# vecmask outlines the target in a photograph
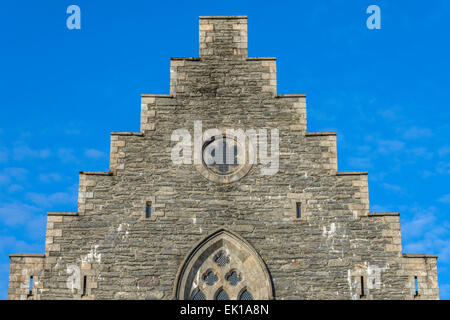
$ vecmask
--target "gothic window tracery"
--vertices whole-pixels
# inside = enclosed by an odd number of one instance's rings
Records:
[[[207,284],[211,286],[215,284],[214,283],[218,281],[218,277],[213,273],[215,272],[209,271],[204,277],[203,279]]]
[[[203,283],[209,287],[216,288],[216,291],[214,295],[214,300],[230,300],[230,297],[226,290],[230,290],[230,287],[237,287],[243,280],[243,278],[239,272],[234,268],[225,273],[222,269],[228,265],[236,265],[230,258],[228,254],[223,250],[219,250],[209,259],[212,261],[206,261],[206,265],[209,266],[208,270],[202,276]],[[191,300],[205,300],[206,298],[205,294],[196,286],[191,295]],[[253,296],[251,294],[246,288],[241,294],[236,295],[235,299],[240,300],[253,300],[248,298]],[[229,291],[236,294],[236,290]],[[211,265],[215,266],[216,269],[210,267]],[[214,289],[206,290],[206,292]]]
[[[218,266],[223,267],[227,265],[230,261],[230,260],[223,251],[219,251],[214,257],[214,260]]]
[[[231,285],[236,286],[242,279],[235,270],[231,274],[226,277],[226,279]]]
[[[217,237],[213,237],[194,251],[193,256],[187,259],[178,279],[177,299],[205,300],[244,300],[263,299],[271,299],[271,294],[272,290],[270,277],[261,259],[247,244],[225,232],[221,232]]]

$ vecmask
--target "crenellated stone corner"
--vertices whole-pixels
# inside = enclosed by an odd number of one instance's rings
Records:
[[[364,171],[360,172],[335,172],[338,179],[338,182],[345,183],[352,187],[356,189],[357,191],[353,193],[351,202],[348,204],[348,208],[353,212],[354,218],[356,218],[364,216],[368,216],[369,212],[369,202],[368,179],[368,172]]]
[[[44,288],[42,280],[44,270],[45,254],[10,254],[10,270],[8,294],[8,300],[39,300]],[[30,291],[30,278],[33,277],[33,285]]]
[[[94,211],[94,205],[91,200],[94,199],[94,189],[98,182],[106,178],[110,178],[114,174],[111,172],[99,172],[79,171],[79,181],[78,204],[78,215],[85,215],[90,213]]]
[[[141,134],[152,134],[156,129],[156,124],[158,117],[159,112],[165,117],[167,110],[163,111],[157,108],[163,106],[165,110],[168,107],[173,107],[174,110],[178,102],[174,98],[175,93],[169,95],[147,94],[141,94],[141,113],[140,120]]]
[[[306,133],[307,129],[307,118],[306,99],[306,95],[302,94],[279,94],[275,96],[275,103],[280,105],[280,108],[286,109],[286,112],[290,112],[293,114],[292,119],[292,123],[287,127],[281,129],[288,130],[295,132],[301,132],[302,134]],[[275,90],[276,93],[276,87]]]
[[[227,58],[244,59],[248,56],[247,33],[247,16],[201,16],[199,19],[199,53],[200,57],[215,58]]]
[[[380,238],[373,239],[372,242],[380,243],[384,244],[386,252],[395,254],[399,257],[403,256],[402,255],[402,243],[401,234],[400,213],[396,212],[372,212],[368,214],[367,218],[377,221],[377,225],[385,226],[381,230],[381,234]]]
[[[126,154],[124,150],[127,144],[127,140],[131,137],[144,137],[144,133],[126,132],[112,132],[111,135],[110,160],[110,169],[108,173],[110,175],[115,175],[119,172],[125,170],[125,158]],[[106,173],[99,172],[97,175],[105,175]]]
[[[408,282],[406,286],[410,290],[409,295],[410,299],[419,300],[439,300],[439,293],[437,271],[437,255],[421,254],[403,254],[403,258],[402,261],[405,273]],[[416,293],[415,283],[416,279],[417,277],[417,285],[418,289]]]
[[[305,137],[321,150],[321,169],[325,170],[330,175],[340,175],[337,172],[337,152],[336,133],[330,132],[318,132],[316,133],[306,132]]]

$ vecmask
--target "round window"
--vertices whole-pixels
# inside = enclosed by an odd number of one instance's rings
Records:
[[[235,173],[244,164],[239,161],[240,158],[238,157],[242,151],[239,145],[236,140],[224,137],[217,139],[213,138],[204,145],[203,150],[203,161],[207,168],[212,172],[216,174],[223,175],[227,175]]]
[[[248,140],[242,145],[240,140],[237,137],[224,135],[214,136],[203,144],[202,153],[202,160],[201,164],[195,165],[196,169],[206,178],[211,181],[224,184],[233,182],[238,180],[245,176],[249,171],[251,169],[252,163],[249,159],[254,158],[254,149],[252,143]]]

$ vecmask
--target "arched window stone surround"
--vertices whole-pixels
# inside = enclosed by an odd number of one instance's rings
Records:
[[[211,132],[206,131],[206,142],[203,144],[201,158],[201,162],[194,164],[195,169],[205,178],[213,182],[221,184],[228,184],[239,180],[247,175],[255,162],[257,153],[256,146],[257,139],[255,135],[250,134],[249,136],[242,130],[230,130],[225,128],[221,128],[216,131],[213,128]],[[212,139],[217,139],[224,140],[222,139],[231,140],[235,140],[238,150],[237,156],[239,164],[236,169],[228,174],[218,174],[209,169],[204,160],[204,156],[205,146],[212,142]]]
[[[222,229],[209,236],[198,244],[187,257],[180,268],[176,281],[175,294],[176,299],[183,300],[190,300],[194,294],[200,290],[207,300],[213,300],[219,291],[224,290],[232,301],[239,299],[243,292],[247,291],[256,300],[264,300],[273,299],[273,290],[272,283],[269,272],[263,260],[252,246],[246,241],[237,235],[228,231]],[[216,276],[212,278],[211,271]],[[232,275],[233,281],[228,280]],[[211,281],[211,279],[216,279],[217,276],[217,281]],[[230,260],[225,264],[222,262]]]

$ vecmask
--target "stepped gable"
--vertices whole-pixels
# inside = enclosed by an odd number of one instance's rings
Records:
[[[79,175],[78,213],[48,213],[45,252],[39,255],[12,254],[8,299],[312,299],[438,299],[436,255],[403,254],[399,213],[372,213],[369,209],[368,172],[338,172],[335,133],[323,132],[315,133],[307,132],[306,96],[302,94],[277,95],[276,58],[248,57],[247,16],[214,16],[199,18],[199,58],[170,58],[170,95],[142,94],[141,99],[141,132],[111,132],[110,167],[106,172],[81,171]],[[175,142],[170,139],[175,130],[184,129],[195,139],[194,124],[201,120],[202,130],[231,128],[244,130],[277,129],[279,136],[279,166],[277,174],[265,175],[261,171],[268,165],[258,162],[250,165],[217,167],[196,163],[173,163],[171,155]],[[202,150],[193,150],[193,157],[203,157]],[[236,146],[250,152],[250,147]],[[28,288],[32,276],[32,289]]]

